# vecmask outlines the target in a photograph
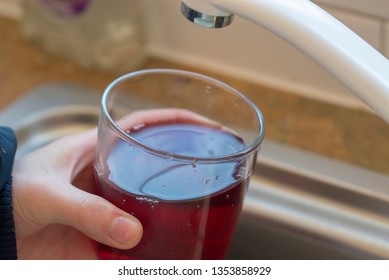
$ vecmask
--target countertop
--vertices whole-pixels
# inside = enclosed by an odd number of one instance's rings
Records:
[[[231,85],[245,94],[258,105],[264,116],[266,124],[266,138],[281,143],[286,144],[335,159],[383,173],[389,174],[389,125],[372,113],[360,110],[341,107],[305,98],[298,95],[285,92],[215,73],[211,73],[204,69],[200,69],[167,61],[150,56],[141,68],[175,68],[196,71],[219,79]],[[120,75],[117,73],[108,73],[94,69],[86,69],[64,58],[46,53],[22,37],[18,23],[10,19],[0,18],[0,111],[34,88],[52,82],[65,81],[87,86],[103,91],[110,82]]]

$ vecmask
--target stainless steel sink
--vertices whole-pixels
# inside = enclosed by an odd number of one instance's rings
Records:
[[[228,255],[230,259],[389,259],[389,176],[337,161],[291,147],[265,140],[260,153],[258,165],[253,175],[234,242]],[[0,125],[9,125],[15,129],[18,140],[18,157],[67,134],[84,130],[97,125],[101,93],[95,90],[71,84],[61,83],[45,85],[32,91],[0,113]]]

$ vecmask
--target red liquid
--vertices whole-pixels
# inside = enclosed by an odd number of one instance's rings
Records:
[[[100,195],[139,219],[144,227],[144,234],[141,241],[135,248],[128,250],[117,250],[101,244],[98,252],[101,259],[223,259],[228,251],[240,213],[248,179],[241,176],[242,169],[245,164],[245,160],[215,164],[188,163],[176,161],[169,156],[162,158],[147,153],[121,140],[112,147],[104,170],[98,170],[97,174],[110,174],[105,176],[98,176],[98,191]],[[130,134],[135,138],[152,147],[158,147],[162,150],[172,153],[201,157],[230,154],[243,149],[244,145],[239,138],[222,130],[190,124],[168,124],[143,128]]]

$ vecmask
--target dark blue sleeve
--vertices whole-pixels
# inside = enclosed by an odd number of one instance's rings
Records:
[[[16,242],[12,206],[12,170],[16,149],[16,138],[12,129],[5,127],[0,127],[0,259],[17,259]]]

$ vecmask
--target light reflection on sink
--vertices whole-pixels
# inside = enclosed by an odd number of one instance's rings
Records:
[[[229,259],[372,259],[389,258],[389,176],[339,162],[266,140],[259,155],[259,163],[253,175],[234,242],[228,255]],[[96,126],[98,121],[100,98],[101,94],[94,90],[71,84],[49,84],[33,91],[0,113],[0,125],[11,125],[15,130],[18,140],[18,156],[44,145],[64,135],[85,130]]]
[[[66,106],[40,111],[18,122],[14,127],[18,140],[18,146],[17,156],[21,155],[47,144],[60,137],[68,135],[72,133],[80,132],[95,127],[98,122],[99,112],[99,107],[91,106],[83,105],[85,106]]]

